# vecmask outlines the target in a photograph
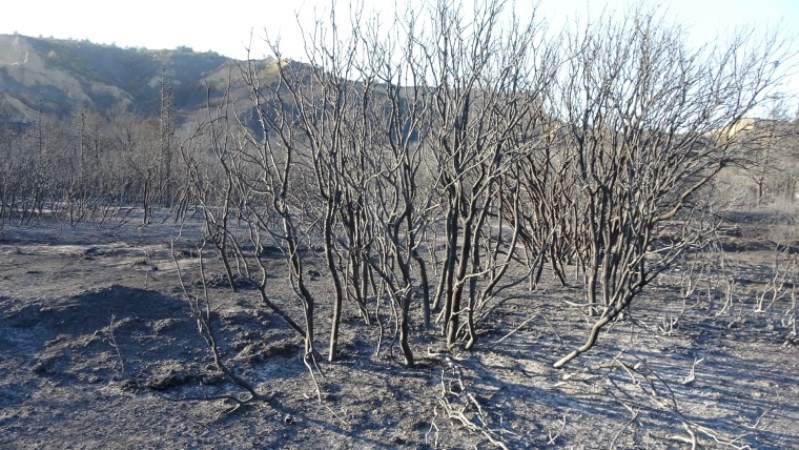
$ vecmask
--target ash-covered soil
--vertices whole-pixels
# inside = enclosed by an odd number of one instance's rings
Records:
[[[601,335],[599,346],[562,370],[552,369],[552,363],[584,341],[590,323],[578,307],[583,293],[578,287],[563,287],[548,279],[533,292],[523,283],[505,290],[486,320],[477,346],[471,352],[447,352],[441,348],[438,327],[423,331],[417,319],[412,341],[418,364],[410,369],[402,366],[390,307],[384,304],[371,325],[364,324],[350,304],[342,321],[341,360],[331,364],[318,357],[319,370],[310,371],[303,362],[303,345],[299,336],[244,286],[232,293],[212,250],[204,250],[212,321],[225,362],[264,397],[240,407],[224,396],[247,398],[214,364],[177,275],[179,266],[189,295],[201,296],[199,231],[166,226],[42,227],[7,227],[0,232],[0,449],[258,448],[691,448],[693,438],[704,448],[799,448],[799,351],[790,327],[791,300],[784,285],[778,298],[756,313],[758,299],[774,276],[772,248],[739,237],[724,263],[736,274],[678,266],[634,304],[630,314]],[[271,258],[270,296],[300,320],[300,305],[285,282],[283,260]],[[325,349],[329,325],[328,282],[322,277],[310,283],[320,302],[317,350]],[[692,283],[690,269],[701,275]]]

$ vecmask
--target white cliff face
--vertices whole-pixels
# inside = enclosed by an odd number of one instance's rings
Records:
[[[29,50],[27,49],[23,39],[18,36],[0,36],[0,44],[9,49],[9,51],[4,52],[0,52],[0,66],[11,65],[18,65],[28,63]]]

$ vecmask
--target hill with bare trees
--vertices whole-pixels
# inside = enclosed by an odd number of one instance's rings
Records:
[[[783,68],[797,54],[778,32],[757,40],[751,34],[699,48],[687,44],[683,28],[644,6],[552,34],[541,17],[518,18],[508,2],[478,2],[468,16],[455,2],[438,2],[396,15],[389,27],[353,11],[346,33],[332,17],[315,22],[302,64],[283,57],[274,43],[274,59],[236,62],[183,49],[161,52],[12,36],[4,38],[0,181],[0,446],[23,448],[546,448],[799,448],[799,359],[799,258],[796,194],[796,120],[780,105]]]

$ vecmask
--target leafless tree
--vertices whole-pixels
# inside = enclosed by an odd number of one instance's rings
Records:
[[[754,185],[756,205],[762,205],[765,201],[793,203],[796,197],[796,175],[798,169],[796,159],[797,138],[799,137],[799,129],[788,113],[784,97],[777,96],[763,105],[769,109],[763,119],[748,118],[729,130],[728,135],[734,138],[740,151],[739,172]]]
[[[656,240],[661,229],[694,205],[696,193],[734,160],[733,141],[724,131],[738,123],[761,102],[775,83],[777,72],[773,61],[783,51],[781,42],[774,38],[754,44],[741,34],[726,48],[689,49],[682,40],[682,30],[665,25],[661,14],[641,9],[619,18],[609,17],[572,34],[569,41],[570,62],[559,76],[559,107],[568,123],[569,137],[566,144],[572,164],[569,174],[579,188],[575,197],[577,232],[587,238],[577,249],[584,267],[584,284],[588,306],[599,315],[585,344],[555,363],[558,368],[594,345],[601,329],[620,315],[634,299],[674,258],[693,242],[691,237],[664,247]]]
[[[534,15],[529,22],[502,24],[504,2],[493,2],[477,7],[473,19],[466,20],[455,3],[440,2],[437,6],[431,43],[424,48],[431,79],[431,152],[440,195],[438,205],[445,220],[446,252],[442,264],[436,298],[443,297],[444,303],[440,316],[449,347],[453,345],[463,336],[470,348],[476,340],[475,318],[489,299],[512,259],[521,227],[519,196],[523,187],[518,177],[517,162],[538,151],[539,143],[547,138],[541,131],[545,117],[543,106],[552,86],[558,62],[554,49],[547,42]],[[510,205],[508,217],[498,214],[503,205]],[[463,297],[465,291],[468,295],[464,305]]]
[[[162,67],[160,85],[160,95],[161,101],[159,123],[160,138],[159,167],[159,177],[158,181],[159,191],[159,200],[161,205],[171,207],[173,200],[173,188],[176,180],[173,177],[173,151],[175,132],[175,120],[173,116],[172,91],[172,81],[166,67]]]
[[[420,306],[425,327],[436,312],[448,347],[476,344],[478,324],[499,292],[520,280],[505,280],[510,265],[524,263],[533,287],[547,262],[564,285],[570,269],[584,289],[587,311],[596,318],[586,344],[555,363],[557,368],[594,346],[601,329],[620,315],[649,283],[712,228],[697,195],[719,172],[736,161],[736,140],[728,133],[767,96],[777,80],[776,66],[768,62],[784,51],[776,38],[753,45],[742,35],[725,48],[688,49],[679,28],[669,27],[660,14],[642,8],[621,17],[607,17],[556,39],[544,34],[536,18],[521,23],[501,0],[480,5],[467,17],[459,3],[443,1],[427,7],[433,20],[427,24],[412,12],[398,17],[386,28],[352,8],[348,30],[342,33],[335,9],[307,33],[305,63],[284,59],[277,42],[270,41],[275,58],[243,65],[241,84],[231,80],[226,95],[202,126],[203,143],[212,153],[215,169],[187,156],[198,201],[231,283],[237,275],[257,285],[264,302],[304,336],[307,355],[312,357],[316,312],[330,305],[329,361],[335,360],[343,306],[351,301],[368,326],[373,318],[382,326],[377,306],[387,298],[395,312],[397,334],[406,365],[414,365],[411,340],[413,306]],[[302,327],[266,294],[267,265],[259,255],[271,248],[281,251],[290,270],[288,279],[304,312]],[[307,282],[308,269],[322,260],[325,297]],[[244,107],[231,98],[239,87],[249,92],[250,102]],[[668,227],[681,229],[671,240],[663,237]]]

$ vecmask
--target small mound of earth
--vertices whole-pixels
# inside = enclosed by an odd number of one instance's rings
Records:
[[[150,290],[115,285],[63,299],[25,304],[4,300],[0,317],[0,343],[9,354],[22,355],[20,363],[34,374],[57,383],[96,383],[120,382],[122,387],[135,390],[146,389],[165,391],[183,387],[219,385],[225,381],[223,375],[212,363],[209,351],[185,302],[181,299]],[[268,339],[264,331],[271,327],[268,316],[259,310],[249,311],[233,308],[213,312],[211,320],[221,346],[230,350],[235,361],[256,365],[274,357],[294,358],[302,350],[297,344],[280,340]]]
[[[30,304],[17,311],[6,312],[7,319],[12,327],[21,328],[36,326],[59,335],[79,335],[103,329],[109,326],[113,318],[118,321],[128,319],[145,322],[156,322],[177,315],[185,317],[185,305],[182,300],[160,294],[159,292],[116,285],[96,291],[88,291],[77,296],[44,304]]]
[[[28,363],[35,374],[52,378],[97,383],[105,381],[124,379],[141,380],[145,386],[155,373],[163,372],[160,366],[169,366],[171,371],[185,371],[175,366],[175,361],[180,360],[195,363],[205,358],[206,351],[202,346],[194,323],[191,319],[182,300],[153,291],[115,285],[105,289],[87,292],[70,298],[6,308],[0,333],[0,341],[8,345],[12,353],[30,355]],[[155,380],[154,385],[165,384]]]

